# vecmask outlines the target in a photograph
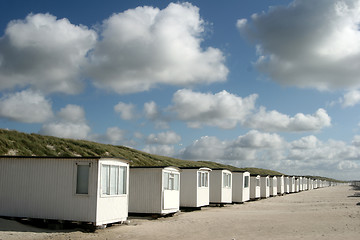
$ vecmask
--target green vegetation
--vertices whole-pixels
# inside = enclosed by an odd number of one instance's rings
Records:
[[[252,174],[269,175],[283,175],[279,172],[265,169],[255,168],[238,168],[230,165],[226,165],[214,162],[206,161],[194,161],[184,160],[162,156],[147,153],[126,147],[122,146],[117,146],[106,144],[102,144],[89,141],[60,138],[35,134],[28,134],[10,130],[0,129],[0,155],[34,156],[47,156],[70,157],[87,157],[92,156],[115,157],[122,158],[130,161],[130,166],[165,166],[188,167],[208,167],[213,169],[218,168],[224,168],[233,171],[248,171]],[[326,178],[326,180],[334,180]]]

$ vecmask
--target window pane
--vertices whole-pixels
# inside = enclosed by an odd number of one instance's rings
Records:
[[[174,190],[179,190],[179,174],[175,174],[174,177]]]
[[[121,181],[119,185],[120,189],[119,190],[119,194],[126,194],[127,184],[127,167],[120,167],[120,181]]]
[[[208,187],[208,179],[209,175],[206,171],[206,173],[204,173],[205,177],[204,176],[205,182],[204,186],[207,187]]]
[[[106,165],[102,165],[101,180],[102,195],[103,194],[108,194],[110,193],[109,186],[109,167],[111,166]]]
[[[167,189],[174,190],[174,174],[169,174],[169,188]]]
[[[111,166],[110,169],[110,195],[116,195],[118,194],[118,190],[119,174],[119,167],[117,166]]]
[[[198,172],[198,187],[201,187],[202,185],[202,181],[201,183],[202,179],[202,173],[200,172]]]
[[[223,173],[223,187],[226,187],[226,175],[227,174]]]
[[[163,185],[165,190],[168,190],[169,188],[169,173],[164,172],[163,177]]]
[[[244,188],[247,188],[249,185],[249,176],[245,176],[244,183]]]
[[[76,193],[79,194],[88,194],[88,190],[89,174],[89,165],[77,165],[77,178]]]

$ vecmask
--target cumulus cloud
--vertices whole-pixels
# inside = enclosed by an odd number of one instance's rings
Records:
[[[147,138],[147,143],[150,144],[164,144],[162,145],[171,144],[175,144],[181,141],[181,136],[172,131],[165,131],[167,132],[163,132],[156,134],[150,134]]]
[[[219,140],[217,137],[211,136],[205,136],[195,141],[190,145],[180,151],[180,156],[186,159],[201,160],[232,160],[251,161],[250,162],[255,160],[262,155],[264,151],[267,152],[278,150],[283,148],[286,142],[277,134],[264,133],[254,130],[253,130],[234,140],[224,141]]]
[[[131,120],[136,118],[137,116],[134,104],[128,104],[121,102],[118,103],[118,104],[114,106],[114,108],[115,112],[119,113],[121,118],[124,120]]]
[[[271,111],[267,111],[265,107],[256,108],[255,105],[258,95],[253,94],[243,98],[227,92],[225,90],[215,94],[195,92],[187,89],[183,89],[178,91],[173,95],[172,104],[167,110],[175,114],[175,118],[186,122],[189,127],[194,128],[199,128],[205,126],[214,126],[226,129],[231,129],[239,125],[250,128],[271,132],[293,132],[318,131],[325,127],[331,126],[331,118],[324,109],[320,108],[312,115],[308,114],[298,113],[295,116],[291,117],[275,110]]]
[[[174,151],[174,146],[166,145],[146,145],[142,150],[145,152],[152,154],[154,154],[164,156],[168,156],[170,157],[174,155],[175,149]]]
[[[358,65],[360,58],[360,33],[358,28],[360,21],[360,0],[341,0],[337,1],[321,0],[316,1],[306,0],[297,0],[286,6],[271,7],[267,12],[253,14],[250,20],[244,19],[238,19],[237,26],[240,32],[256,44],[258,58],[255,65],[259,70],[281,84],[301,87],[314,88],[321,90],[327,90],[343,88],[360,88],[360,69]]]
[[[203,125],[214,126],[226,129],[230,129],[236,127],[237,124],[243,122],[248,115],[254,110],[257,97],[256,93],[245,98],[242,98],[233,94],[223,91],[215,94],[194,92],[191,90],[183,89],[177,91],[174,95],[172,100],[173,104],[170,108],[170,110],[176,113],[178,119],[186,121],[189,127],[196,128],[202,127]]]
[[[88,138],[91,129],[88,125],[85,116],[85,112],[82,107],[75,105],[70,104],[60,110],[57,114],[57,118],[50,122],[43,125],[40,131],[41,134],[48,135],[65,138],[84,139]]]
[[[223,53],[218,49],[211,47],[204,49],[201,46],[204,23],[199,14],[199,9],[189,3],[171,3],[164,9],[149,7],[139,7],[116,14],[105,20],[101,27],[101,40],[97,43],[95,48],[90,55],[90,64],[88,68],[88,72],[97,87],[110,89],[121,94],[139,92],[148,90],[160,84],[166,84],[179,86],[211,83],[225,81],[228,73]]]
[[[154,101],[152,101],[144,104],[144,112],[145,118],[146,118],[154,122],[156,128],[165,129],[169,128],[169,123],[170,119],[163,114],[163,112],[162,112]]]
[[[49,93],[54,92],[60,92],[70,94],[74,94],[80,92],[82,88],[81,77],[80,71],[86,60],[86,55],[90,49],[94,46],[97,36],[95,32],[84,26],[77,26],[72,24],[66,19],[58,19],[54,16],[50,14],[30,14],[23,20],[15,20],[10,22],[5,30],[5,34],[0,40],[0,90],[18,87],[29,87]]]
[[[318,175],[333,177],[341,179],[357,178],[360,155],[360,150],[357,145],[360,137],[355,135],[352,145],[345,142],[332,140],[322,141],[313,135],[305,136],[290,142],[287,141],[277,134],[273,133],[266,133],[254,130],[252,130],[245,134],[240,136],[235,139],[225,141],[213,136],[204,136],[179,151],[178,156],[185,159],[196,160],[208,160],[233,165],[240,167],[249,167],[253,166],[262,168],[273,169],[288,174],[295,174],[299,175],[303,174]],[[334,172],[334,168],[341,171]]]
[[[360,101],[360,91],[358,90],[353,90],[348,92],[344,95],[344,97],[339,101],[341,102],[343,107],[351,107],[359,103]]]
[[[322,128],[331,126],[331,119],[326,110],[319,108],[314,114],[310,115],[308,114],[298,113],[293,117],[280,113],[274,110],[272,111],[268,111],[263,107],[261,107],[258,112],[249,117],[246,121],[244,125],[248,127],[268,131],[296,132],[311,131],[317,131],[322,129]]]
[[[0,99],[0,117],[6,118],[12,120],[19,122],[30,123],[42,123],[49,119],[53,116],[52,107],[50,100],[46,99],[41,93],[30,90],[24,90],[16,93],[5,95]]]

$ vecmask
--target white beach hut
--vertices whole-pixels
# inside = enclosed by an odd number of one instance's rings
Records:
[[[289,191],[290,193],[294,193],[296,189],[295,187],[296,181],[295,176],[289,176]]]
[[[299,176],[298,175],[299,183],[299,191],[303,191],[303,177]]]
[[[32,157],[10,156],[0,156],[0,216],[21,217],[40,219],[88,222],[98,226],[110,223],[125,221],[128,215],[128,162],[124,160],[116,158],[88,157]]]
[[[290,193],[290,180],[289,176],[284,176],[284,193],[288,193],[286,194]]]
[[[270,196],[275,197],[273,196],[277,196],[277,177],[275,176],[269,176],[270,185],[269,188],[270,191],[269,192]]]
[[[129,194],[129,213],[135,213],[156,214],[163,215],[175,213],[179,211],[180,201],[180,168],[170,166],[148,167],[142,166],[140,167],[130,167],[129,180],[130,187]]]
[[[200,207],[209,205],[210,192],[209,187],[209,180],[211,169],[204,167],[201,168],[197,167],[183,167],[180,174],[181,178],[180,191],[180,207],[200,208]]]
[[[233,171],[232,174],[233,179],[232,194],[232,201],[238,203],[242,203],[250,200],[250,173],[246,171]]]
[[[309,190],[308,189],[308,178],[304,177],[303,178],[303,191]]]
[[[250,199],[253,200],[259,199],[261,196],[261,188],[260,175],[255,175],[251,174],[250,177]]]
[[[299,177],[295,177],[295,192],[299,192],[300,190],[300,178]]]
[[[260,178],[261,184],[260,182],[261,190],[261,194],[260,192],[261,198],[268,198],[270,195],[270,180],[269,175],[261,175]]]
[[[232,172],[226,169],[212,169],[212,171],[210,175],[210,203],[218,204],[231,203],[232,203]]]
[[[277,178],[277,194],[279,195],[283,195],[285,192],[285,180],[284,175],[278,175]]]

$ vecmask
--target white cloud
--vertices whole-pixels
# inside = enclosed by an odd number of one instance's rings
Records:
[[[143,149],[143,151],[148,153],[153,154],[164,156],[168,156],[170,157],[174,155],[175,149],[174,151],[174,146],[166,145],[146,145]]]
[[[96,33],[84,26],[76,26],[72,24],[66,19],[56,19],[56,17],[49,14],[30,14],[23,20],[15,20],[10,22],[5,30],[5,34],[0,40],[0,89],[6,89],[29,86],[47,93],[54,92],[61,92],[70,94],[74,94],[80,92],[82,88],[80,70],[86,61],[85,57],[87,53],[94,45],[96,41]]]
[[[165,129],[169,128],[169,123],[170,119],[164,116],[163,112],[158,108],[157,104],[153,101],[152,101],[144,104],[144,113],[146,118],[154,122],[156,128],[163,129]]]
[[[344,96],[340,101],[341,102],[343,107],[350,107],[355,105],[359,103],[360,101],[360,91],[358,90],[354,90],[347,92]]]
[[[115,112],[120,113],[120,117],[124,120],[131,120],[136,118],[137,116],[135,109],[135,105],[133,104],[128,104],[121,102],[118,103],[118,104],[114,106],[114,108]]]
[[[43,125],[40,131],[41,134],[48,135],[65,138],[82,139],[87,139],[91,130],[86,121],[85,112],[82,107],[75,105],[70,104],[63,108],[57,113],[58,118],[53,120],[52,122],[47,123]]]
[[[258,112],[249,117],[244,124],[245,126],[266,131],[275,131],[292,132],[315,131],[321,130],[322,128],[331,126],[331,118],[324,109],[318,109],[314,114],[310,115],[306,115],[302,113],[298,113],[293,117],[280,113],[274,110],[272,111],[268,111],[263,107],[261,107]]]
[[[230,129],[236,127],[237,124],[244,121],[254,108],[257,97],[256,93],[245,98],[242,98],[224,91],[214,94],[208,93],[206,94],[184,89],[177,91],[174,95],[172,100],[173,104],[170,108],[170,110],[176,113],[178,119],[186,121],[189,127],[196,128],[202,127],[203,125],[214,126],[226,129]]]
[[[189,127],[194,128],[199,128],[205,126],[214,126],[226,129],[231,129],[239,125],[250,128],[266,131],[296,132],[313,131],[318,131],[325,127],[331,126],[331,118],[324,109],[320,108],[313,115],[298,113],[293,117],[274,111],[266,111],[265,107],[261,107],[257,110],[255,106],[256,99],[258,98],[258,94],[253,94],[247,97],[243,98],[227,92],[225,90],[215,94],[194,92],[191,90],[183,89],[177,91],[173,96],[173,105],[167,109],[174,113],[176,118],[186,122]]]
[[[150,144],[159,144],[166,145],[175,144],[181,141],[181,136],[172,131],[165,131],[167,132],[163,132],[156,134],[150,134],[147,138],[147,143]]]
[[[115,14],[103,22],[102,26],[101,39],[90,56],[91,63],[88,68],[88,72],[97,87],[110,89],[120,94],[146,91],[160,84],[166,84],[180,86],[186,86],[198,84],[207,84],[226,80],[228,69],[224,64],[225,58],[222,52],[218,49],[211,47],[204,49],[201,46],[204,23],[199,14],[199,9],[189,3],[171,3],[163,10],[151,7],[139,7]]]
[[[323,143],[313,135],[306,136],[290,142],[286,141],[277,134],[270,134],[252,130],[232,140],[222,141],[216,137],[204,136],[179,151],[178,157],[193,160],[209,160],[242,167],[257,167],[276,170],[286,174],[307,175],[319,175],[341,179],[345,179],[358,178],[358,170],[360,155],[360,150],[354,142],[359,140],[359,136],[354,137],[353,144],[348,144],[342,141],[329,140]],[[340,171],[334,171],[335,168]]]
[[[252,15],[251,20],[247,21],[243,19],[238,20],[237,26],[241,33],[257,44],[257,52],[259,56],[255,64],[258,69],[269,76],[274,80],[284,85],[313,88],[324,90],[344,88],[356,88],[360,86],[360,69],[358,65],[360,58],[360,33],[358,28],[360,21],[360,0],[341,0],[337,1],[321,0],[314,1],[308,0],[297,0],[286,6],[271,7],[268,11]]]
[[[40,123],[44,122],[49,119],[53,116],[52,108],[50,100],[46,99],[41,93],[30,90],[25,90],[12,94],[4,95],[0,100],[0,117],[6,118],[12,120],[19,122],[30,123]]]

